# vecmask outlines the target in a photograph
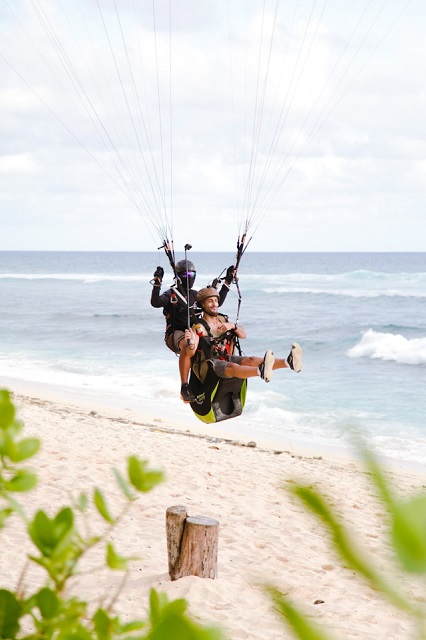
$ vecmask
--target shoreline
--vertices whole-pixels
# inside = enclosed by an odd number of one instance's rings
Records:
[[[161,411],[152,407],[136,408],[131,405],[133,401],[128,398],[118,397],[114,400],[110,397],[91,391],[85,393],[81,390],[59,387],[48,384],[3,377],[0,388],[8,388],[17,396],[29,401],[46,401],[54,405],[63,405],[71,409],[82,410],[109,419],[139,426],[158,429],[166,433],[174,433],[185,436],[264,450],[312,458],[323,458],[331,462],[361,464],[357,451],[349,445],[345,446],[333,446],[316,442],[310,443],[287,436],[281,440],[266,434],[244,429],[243,423],[234,424],[237,421],[226,421],[216,424],[206,424],[193,417],[189,406],[187,419],[162,406]],[[376,457],[383,467],[391,471],[409,472],[421,476],[426,474],[425,467],[420,463],[388,457],[375,452]]]

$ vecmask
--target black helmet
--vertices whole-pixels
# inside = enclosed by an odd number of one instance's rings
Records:
[[[188,260],[181,260],[176,263],[176,274],[179,278],[184,289],[188,288],[191,289],[195,283],[196,273],[195,266],[192,261]]]

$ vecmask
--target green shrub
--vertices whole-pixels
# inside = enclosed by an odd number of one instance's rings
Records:
[[[290,491],[301,501],[308,511],[312,512],[322,523],[327,530],[334,547],[344,566],[352,570],[372,588],[383,595],[394,607],[408,615],[412,622],[415,640],[426,640],[426,611],[423,607],[414,603],[394,584],[380,572],[372,558],[366,558],[358,551],[346,529],[320,492],[315,488],[294,483]],[[405,500],[397,499],[375,457],[361,444],[359,450],[377,492],[384,511],[388,514],[390,523],[389,540],[396,564],[404,574],[426,574],[426,493],[422,493]],[[299,640],[331,640],[331,636],[315,624],[285,595],[273,586],[267,586],[266,590],[279,613]]]
[[[94,517],[87,513],[90,501],[86,494],[82,494],[74,507],[64,506],[51,518],[41,509],[30,520],[15,495],[29,491],[37,485],[37,476],[24,464],[39,451],[40,443],[37,438],[21,438],[23,423],[16,418],[16,410],[8,390],[0,390],[0,530],[14,513],[23,520],[36,552],[28,558],[46,572],[45,586],[28,595],[23,595],[23,589],[14,591],[0,588],[0,639],[51,640],[113,640],[117,639],[178,640],[220,640],[225,637],[216,628],[204,628],[189,618],[187,611],[187,601],[180,599],[170,602],[165,594],[150,590],[148,618],[124,622],[113,612],[113,606],[97,609],[90,614],[90,603],[80,598],[67,596],[67,582],[77,573],[81,558],[91,548],[101,545],[105,548],[105,564],[110,570],[127,572],[130,558],[120,554],[106,538],[118,524],[139,494],[149,492],[164,480],[163,473],[149,468],[147,461],[132,456],[128,458],[126,475],[115,469],[114,475],[123,495],[124,506],[118,515],[113,515],[108,508],[107,501],[101,489],[95,487],[91,501],[104,524],[103,534],[87,537],[79,528],[77,515],[83,514],[88,518]]]

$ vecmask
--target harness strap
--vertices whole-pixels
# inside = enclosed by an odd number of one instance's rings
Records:
[[[189,300],[187,301],[185,297],[181,294],[177,288],[177,285],[172,285],[170,288],[184,303],[186,306],[189,302]]]

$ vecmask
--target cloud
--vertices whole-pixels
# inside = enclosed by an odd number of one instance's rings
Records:
[[[3,5],[0,15],[0,72],[3,78],[0,93],[0,248],[10,247],[10,228],[17,248],[107,248],[148,250],[157,245],[155,224],[168,212],[178,241],[191,242],[199,249],[214,250],[219,236],[221,249],[234,249],[239,220],[247,210],[255,219],[256,249],[292,250],[419,249],[424,237],[424,129],[426,48],[421,27],[426,10],[412,2],[401,15],[400,1],[371,2],[367,11],[355,3],[329,2],[323,16],[314,2],[288,2],[275,17],[275,2],[266,2],[267,12],[262,14],[263,2],[203,3],[188,0],[172,7],[172,30],[168,2],[155,2],[155,17],[151,5],[99,0],[100,14],[95,3],[52,0],[40,6],[40,21],[27,0],[9,11]],[[382,232],[387,220],[392,220],[387,234]],[[48,17],[47,34],[41,22]]]
[[[16,155],[4,156],[0,156],[0,174],[25,174],[34,173],[35,167],[33,160],[28,154],[20,155],[14,154]]]

